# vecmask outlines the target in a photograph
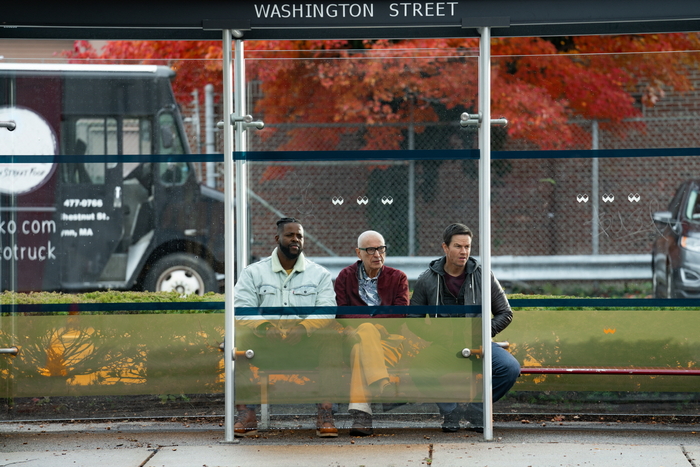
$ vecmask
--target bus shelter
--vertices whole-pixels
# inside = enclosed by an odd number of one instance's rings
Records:
[[[431,339],[421,338],[436,310],[419,310],[421,317],[367,318],[367,323],[396,329],[387,335],[401,341],[404,353],[417,353],[447,335],[456,336],[449,349],[455,356],[450,362],[431,363],[429,368],[398,368],[393,377],[404,385],[401,393],[377,399],[387,403],[414,402],[483,402],[485,439],[492,439],[491,362],[491,342],[492,252],[492,130],[508,126],[508,119],[490,112],[493,97],[491,44],[494,37],[644,34],[697,31],[700,25],[700,7],[684,2],[638,2],[632,12],[625,2],[560,2],[554,7],[547,1],[493,3],[483,0],[468,2],[402,2],[330,3],[181,2],[169,3],[125,1],[119,4],[71,2],[30,8],[27,4],[9,5],[3,19],[2,38],[114,40],[118,39],[173,40],[221,40],[223,51],[223,121],[219,125],[223,138],[224,186],[224,240],[225,288],[224,365],[226,406],[225,440],[233,441],[234,404],[260,401],[287,403],[316,403],[327,397],[338,403],[349,396],[344,389],[333,395],[304,390],[314,382],[323,387],[323,377],[299,367],[293,355],[289,363],[281,363],[285,348],[248,349],[237,342],[238,331],[262,311],[236,309],[234,291],[236,276],[258,253],[252,251],[270,226],[260,226],[261,216],[250,212],[251,199],[264,204],[249,184],[286,179],[287,184],[277,195],[286,209],[268,208],[267,217],[298,217],[309,229],[307,239],[313,241],[315,251],[335,251],[323,244],[333,237],[316,238],[324,222],[341,231],[361,209],[374,209],[375,229],[390,228],[392,221],[382,221],[392,207],[401,205],[407,214],[398,223],[410,233],[405,237],[393,236],[392,241],[407,257],[414,256],[418,242],[441,242],[416,237],[416,198],[401,199],[402,195],[375,189],[389,184],[380,174],[405,170],[409,186],[415,182],[416,162],[428,160],[445,162],[471,171],[471,177],[462,175],[456,184],[447,187],[451,201],[463,205],[471,201],[470,218],[478,223],[478,253],[483,273],[481,306],[453,311],[455,316],[432,320]],[[465,103],[449,103],[448,109],[464,108],[445,123],[452,128],[444,143],[430,149],[415,151],[416,132],[407,129],[405,149],[395,150],[350,150],[289,151],[249,149],[253,133],[265,128],[266,121],[248,111],[251,87],[246,81],[246,42],[264,40],[395,40],[409,38],[477,38],[478,47],[451,58],[465,62],[464,74],[455,77],[479,95]],[[340,335],[339,329],[351,325],[340,308],[316,311],[320,321],[333,314],[328,332]],[[299,377],[302,389],[274,390],[271,380],[276,377],[283,382]],[[350,182],[359,170],[376,174],[371,188]],[[421,218],[421,222],[449,223],[447,219],[466,215],[457,208],[451,215]],[[263,360],[271,354],[270,370],[256,365],[252,376],[242,370],[251,362]],[[472,180],[472,187],[466,190],[479,201],[468,200],[458,194],[463,180]],[[379,309],[376,314],[415,315],[404,310]],[[367,55],[367,61],[377,64],[397,58]],[[162,151],[172,148],[172,142],[162,133]],[[428,165],[422,165],[425,184],[438,180],[428,178]],[[167,181],[170,174],[163,172],[160,180],[178,187],[178,182]],[[12,223],[31,231],[33,224]],[[10,119],[0,123],[9,132]],[[271,310],[272,315],[284,315],[284,310]],[[138,215],[133,218],[134,230],[138,227]],[[413,102],[408,89],[405,102]],[[606,191],[602,201],[612,200]],[[78,156],[77,147],[67,151]],[[423,203],[433,195],[425,192]]]

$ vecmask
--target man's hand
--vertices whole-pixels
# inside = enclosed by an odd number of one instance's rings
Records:
[[[358,336],[355,328],[351,326],[344,327],[343,334],[346,342],[352,345],[359,343],[360,343],[360,337]]]
[[[389,336],[390,334],[384,326],[380,324],[375,324],[376,329],[379,331],[381,339],[385,339],[386,340]]]
[[[275,341],[279,341],[283,340],[282,334],[281,333],[278,328],[273,325],[273,326],[268,327],[268,328],[265,335],[268,340]]]
[[[266,322],[257,327],[256,331],[258,335],[267,339],[271,341],[282,341],[282,335],[277,327],[270,322]]]
[[[307,333],[306,329],[302,324],[298,324],[289,330],[284,341],[290,345],[295,345],[299,343],[304,335]]]

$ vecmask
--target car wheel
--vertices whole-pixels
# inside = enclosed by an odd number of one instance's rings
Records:
[[[151,291],[174,291],[183,296],[192,294],[203,295],[208,292],[218,291],[218,287],[215,273],[209,264],[199,257],[185,253],[174,253],[160,259],[151,267],[144,281],[144,289]]]
[[[675,293],[674,278],[674,273],[672,268],[670,264],[666,267],[666,298],[675,298],[676,291]]]

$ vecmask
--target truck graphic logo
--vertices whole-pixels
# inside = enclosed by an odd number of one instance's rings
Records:
[[[31,110],[19,107],[0,107],[0,121],[13,121],[16,126],[12,132],[0,127],[0,155],[11,156],[42,155],[57,155],[57,139],[50,125],[39,115]],[[13,194],[21,194],[31,192],[43,185],[49,178],[55,169],[55,163],[0,163],[0,193]]]

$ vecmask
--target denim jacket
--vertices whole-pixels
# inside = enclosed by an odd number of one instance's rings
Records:
[[[304,253],[300,254],[291,273],[288,275],[279,261],[276,247],[271,256],[245,267],[234,289],[234,307],[316,307],[320,306],[335,307],[336,303],[334,290],[330,273],[323,267],[305,258]],[[272,323],[284,332],[299,324],[304,325],[309,336],[316,330],[327,326],[335,317],[334,312],[324,314],[288,314],[272,316],[244,316],[239,318],[238,324],[255,328],[266,322]]]

